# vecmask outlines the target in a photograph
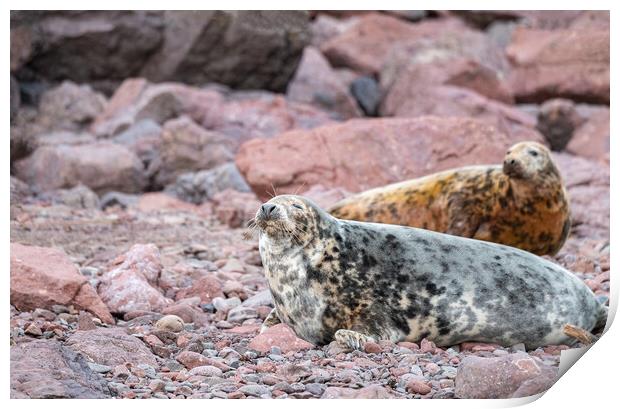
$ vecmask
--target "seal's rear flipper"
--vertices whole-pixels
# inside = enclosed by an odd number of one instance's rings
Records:
[[[563,331],[566,335],[570,337],[575,339],[585,345],[589,345],[597,341],[598,337],[587,331],[571,324],[565,324]]]

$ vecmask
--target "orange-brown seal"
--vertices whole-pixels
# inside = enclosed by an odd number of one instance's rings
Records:
[[[558,253],[570,231],[569,202],[559,171],[551,159],[549,150],[537,142],[521,142],[511,147],[506,154],[503,165],[475,166],[454,169],[366,191],[348,198],[332,206],[328,211],[337,218],[352,220],[403,225],[509,245],[540,255]]]

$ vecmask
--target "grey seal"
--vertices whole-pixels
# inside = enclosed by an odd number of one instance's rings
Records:
[[[563,332],[564,324],[571,324],[589,331],[604,325],[608,309],[599,303],[590,289],[577,277],[560,266],[528,252],[503,245],[403,226],[338,220],[307,199],[293,194],[273,197],[258,209],[252,225],[259,231],[259,250],[275,307],[263,324],[263,329],[280,322],[289,325],[300,338],[319,345],[335,341],[358,350],[366,341],[387,339],[396,342],[404,340],[415,342],[427,337],[441,347],[468,341],[495,343],[506,346],[522,343],[529,349],[555,344],[570,344],[575,341]]]

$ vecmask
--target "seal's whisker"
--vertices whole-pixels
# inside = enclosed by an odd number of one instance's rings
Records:
[[[306,184],[305,180],[300,187],[299,185],[298,187],[293,194],[296,195],[298,194],[300,190],[304,188]]]
[[[273,195],[272,198],[278,195],[276,191],[276,189],[274,185],[272,184],[274,183],[270,183],[273,191]]]

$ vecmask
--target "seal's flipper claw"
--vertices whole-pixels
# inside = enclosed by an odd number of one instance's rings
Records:
[[[334,338],[341,346],[346,347],[353,349],[362,350],[365,343],[368,342],[374,342],[374,339],[371,337],[352,330],[340,329],[334,334]]]
[[[268,328],[277,324],[281,323],[281,321],[279,317],[275,308],[271,310],[271,311],[263,323],[260,330],[260,333],[262,333],[268,329]]]

